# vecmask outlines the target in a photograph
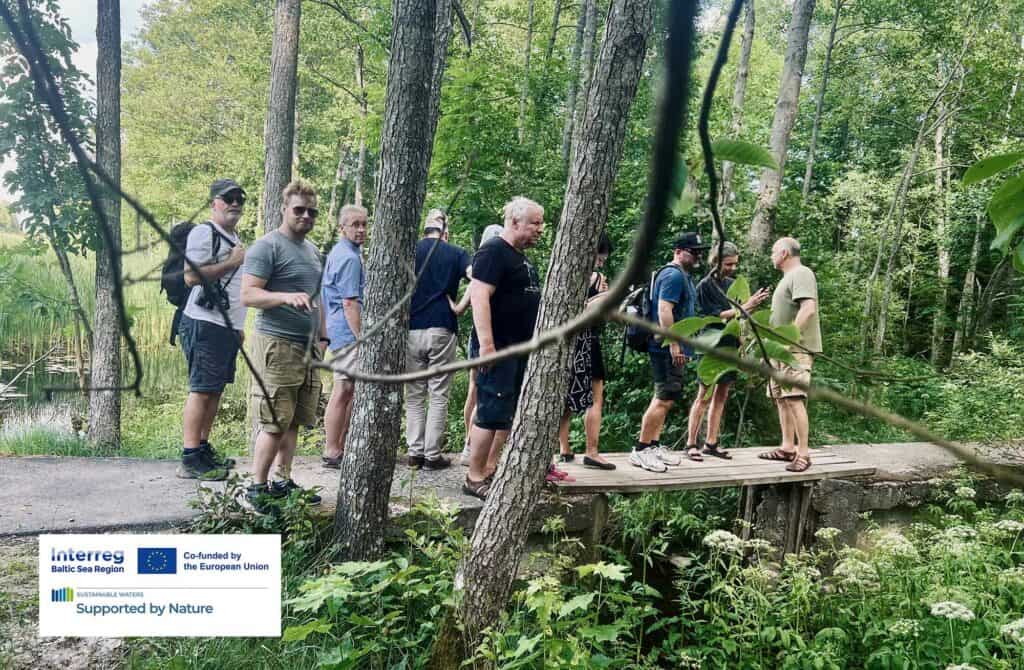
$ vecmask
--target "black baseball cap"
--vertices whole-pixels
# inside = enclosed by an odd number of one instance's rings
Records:
[[[210,187],[210,200],[220,197],[232,191],[240,191],[243,196],[247,195],[244,189],[238,183],[231,179],[226,178],[214,181]]]
[[[696,251],[704,251],[710,248],[710,245],[705,244],[698,233],[694,232],[684,232],[677,237],[674,246],[675,249],[682,249]]]

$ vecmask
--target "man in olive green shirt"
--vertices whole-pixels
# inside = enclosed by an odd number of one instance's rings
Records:
[[[816,278],[813,271],[801,263],[799,242],[789,236],[776,241],[772,248],[771,258],[774,267],[784,273],[773,294],[770,325],[777,326],[795,323],[800,333],[800,347],[790,346],[797,365],[790,365],[776,361],[774,366],[789,378],[806,385],[810,383],[813,355],[822,352],[820,325],[818,313],[818,295]],[[800,388],[789,387],[769,379],[768,394],[777,406],[782,437],[780,448],[759,455],[764,459],[790,462],[786,469],[795,472],[802,472],[811,466],[808,443],[809,423],[807,408],[807,392]]]

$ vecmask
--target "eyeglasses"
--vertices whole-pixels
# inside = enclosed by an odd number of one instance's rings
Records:
[[[319,211],[316,207],[293,206],[291,209],[294,215],[298,218],[300,218],[307,214],[308,214],[310,218],[315,219],[318,217]]]
[[[246,196],[241,193],[230,193],[218,196],[222,201],[229,205],[237,204],[240,205],[244,205],[246,201]]]

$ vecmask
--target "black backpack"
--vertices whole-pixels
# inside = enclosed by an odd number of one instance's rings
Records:
[[[653,304],[653,288],[662,271],[674,266],[668,263],[652,273],[649,283],[635,288],[627,297],[623,304],[622,311],[650,322],[657,322],[656,310]],[[627,325],[625,332],[625,345],[637,352],[646,353],[648,349],[651,333],[642,327],[635,325]]]
[[[169,342],[174,347],[176,336],[182,313],[191,292],[191,287],[187,286],[184,278],[185,252],[189,235],[197,225],[189,221],[182,221],[172,227],[169,234],[172,243],[162,267],[161,280],[161,291],[165,293],[167,301],[176,308],[171,327]],[[215,259],[219,251],[221,236],[211,222],[204,222],[211,227],[212,237],[212,249],[211,257]]]

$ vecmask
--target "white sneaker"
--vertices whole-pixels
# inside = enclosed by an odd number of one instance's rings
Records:
[[[638,452],[634,447],[631,453],[629,460],[631,465],[653,472],[664,472],[668,469],[665,464],[654,452],[654,448],[648,448]]]
[[[466,444],[461,454],[459,461],[461,466],[470,466],[470,448],[468,444]]]
[[[681,464],[681,458],[674,452],[662,445],[652,446],[647,450],[650,451],[667,466],[677,466]]]

